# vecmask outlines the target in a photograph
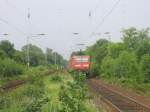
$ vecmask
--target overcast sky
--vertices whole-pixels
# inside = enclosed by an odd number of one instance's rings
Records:
[[[120,32],[122,28],[128,28],[132,26],[139,28],[137,29],[150,27],[150,0],[121,0],[120,2],[109,16],[105,18],[105,20],[101,26],[97,28],[98,24],[102,22],[103,17],[109,13],[111,9],[118,0],[0,0],[0,36],[8,39],[15,44],[16,49],[21,49],[22,46],[26,44],[26,38],[29,33],[35,34],[44,33],[48,35],[38,37],[34,37],[29,41],[43,49],[47,47],[51,48],[60,53],[66,58],[68,58],[70,54],[73,50],[77,50],[80,48],[75,44],[81,43],[85,43],[85,46],[91,45],[101,37],[99,36],[90,36],[91,32],[101,33],[104,37],[103,33],[107,32],[111,32],[111,41],[120,41],[121,36]],[[28,11],[32,14],[30,20],[27,19],[27,15]],[[5,37],[1,35],[8,32],[9,36]],[[80,35],[73,35],[76,31]],[[89,18],[89,12],[91,12],[91,16]]]

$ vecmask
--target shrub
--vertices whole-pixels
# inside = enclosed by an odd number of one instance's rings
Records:
[[[51,77],[51,81],[60,82],[62,82],[62,78],[58,75],[55,75]]]
[[[150,55],[145,55],[142,57],[141,64],[141,71],[144,76],[144,81],[146,82],[150,82]]]
[[[1,73],[0,71],[0,76],[7,77],[9,77],[22,74],[23,73],[23,69],[22,65],[18,64],[13,60],[9,59],[3,59],[5,60],[0,60],[0,69]]]
[[[114,59],[110,57],[105,57],[102,62],[101,68],[103,73],[106,75],[104,76],[109,76],[109,78],[112,74],[113,76],[114,66]]]
[[[43,78],[39,76],[31,76],[29,81],[28,84],[28,85],[25,90],[24,95],[29,96],[27,97],[32,97],[33,99],[33,96],[36,100],[37,99],[43,96],[45,87],[43,80]]]
[[[134,53],[130,53],[126,51],[123,51],[119,56],[117,59],[114,59],[110,57],[105,57],[102,63],[101,69],[102,68],[104,74],[105,74],[104,76],[108,75],[109,76],[114,76],[118,78],[124,77],[128,78],[133,77],[137,77],[139,74],[139,67],[138,67],[136,55]]]
[[[44,104],[46,104],[49,100],[49,98],[47,97],[40,99],[37,100],[37,99],[32,102],[28,104],[27,103],[27,107],[26,105],[24,109],[22,112],[42,112],[42,108]]]
[[[85,101],[90,97],[87,97],[86,90],[86,88],[84,84],[84,81],[86,77],[86,75],[82,74],[78,74],[74,75],[74,77],[75,81],[73,82],[68,82],[67,85],[61,87],[61,90],[59,96],[61,103],[61,107],[60,112],[86,112]]]
[[[134,76],[139,75],[139,67],[138,67],[136,55],[134,53],[130,53],[126,51],[122,52],[119,56],[119,58],[115,60],[114,67],[114,75],[118,77],[125,77],[127,78],[132,77],[136,77]]]

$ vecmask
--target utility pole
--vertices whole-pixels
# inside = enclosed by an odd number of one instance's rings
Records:
[[[29,51],[30,48],[29,48],[30,46],[29,46],[30,33],[28,34],[28,36],[27,36],[27,66],[29,70],[29,67],[30,67],[30,51]],[[29,26],[30,27],[30,17],[31,15],[30,15],[29,9],[28,10],[27,18],[28,18]],[[29,31],[29,32],[31,32]],[[30,28],[29,28],[30,29]]]
[[[54,57],[55,55],[55,67],[57,63],[56,55],[56,51]]]
[[[31,30],[30,29],[31,25],[30,20],[31,15],[29,11],[29,10],[28,8],[28,12],[27,16],[29,25],[28,28],[29,26],[28,30],[29,28],[29,33],[27,37],[27,66],[29,70],[30,64],[30,41],[29,43],[30,39],[30,38],[38,36],[42,36],[47,35],[43,33],[37,34],[31,34]],[[45,57],[46,59],[47,61],[47,57]]]
[[[27,66],[29,70],[30,64],[30,55],[29,57],[30,54],[29,48],[30,49],[29,43],[29,39],[30,37],[28,35],[27,40]]]
[[[47,64],[47,49],[46,47],[45,59],[45,64],[47,67],[48,62]]]

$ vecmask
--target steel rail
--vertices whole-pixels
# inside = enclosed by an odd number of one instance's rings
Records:
[[[14,89],[20,86],[25,84],[25,83],[31,79],[29,76],[28,78],[15,80],[10,81],[5,84],[0,86],[0,92],[4,92],[9,90]],[[39,75],[41,76],[47,76],[55,71],[48,71],[42,74]]]
[[[124,95],[121,93],[117,91],[107,87],[103,85],[102,85],[96,81],[92,81],[90,78],[89,82],[89,86],[90,84],[94,90],[95,88],[95,92],[96,91],[100,94],[101,94],[103,98],[108,100],[108,101],[112,103],[113,104],[109,104],[113,106],[114,105],[119,109],[123,111],[126,110],[134,109],[131,112],[134,110],[134,112],[150,112],[150,107],[146,106],[148,105],[143,104],[140,102],[128,96]],[[117,105],[119,104],[120,106],[125,106],[121,108]],[[118,112],[117,110],[114,112]],[[119,103],[120,101],[120,104]]]

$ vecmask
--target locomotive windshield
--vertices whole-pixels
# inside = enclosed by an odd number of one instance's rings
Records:
[[[89,57],[81,56],[76,56],[73,58],[77,61],[76,62],[80,63],[81,62],[89,62]]]

